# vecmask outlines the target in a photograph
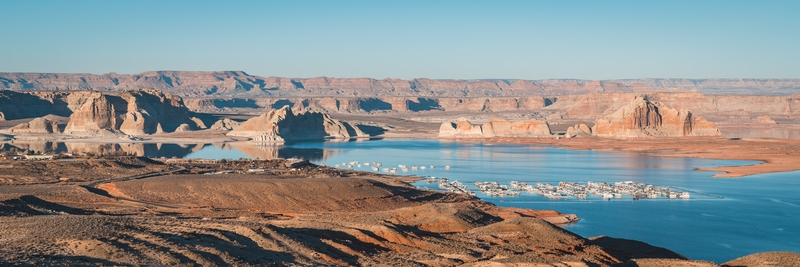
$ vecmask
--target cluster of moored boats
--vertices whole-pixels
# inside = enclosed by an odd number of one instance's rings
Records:
[[[447,178],[438,178],[438,184],[439,188],[449,192],[463,194],[476,195],[476,193],[470,190],[463,184],[457,181],[451,181]],[[437,179],[430,177],[428,181],[430,182],[432,178],[434,182],[437,182]]]
[[[515,196],[520,195],[520,191],[516,190],[509,189],[509,187],[505,185],[500,184],[496,182],[475,182],[474,184],[481,192],[490,196],[502,196],[500,197],[509,196]]]
[[[518,196],[523,192],[538,194],[551,199],[571,198],[586,199],[592,196],[597,196],[607,200],[629,196],[635,200],[647,198],[652,199],[660,198],[677,199],[688,199],[692,196],[687,192],[674,190],[669,187],[657,187],[653,185],[629,181],[609,183],[605,182],[589,182],[585,183],[567,182],[562,181],[556,184],[538,182],[534,184],[528,184],[527,182],[512,181],[507,185],[496,182],[475,182],[474,186],[482,193],[492,197]],[[346,168],[350,169],[361,168],[369,168],[373,171],[394,174],[400,172],[404,173],[436,168],[436,165],[415,165],[409,166],[400,164],[395,167],[383,167],[382,162],[366,162],[352,161],[333,165],[337,168]],[[430,184],[437,183],[439,188],[449,192],[476,195],[476,193],[461,182],[444,178],[427,177],[426,181]],[[447,171],[451,166],[443,166]]]
[[[657,187],[653,185],[628,181],[611,183],[601,182],[589,182],[585,184],[573,182],[567,182],[561,181],[556,185],[548,183],[543,183],[529,184],[525,182],[511,181],[508,186],[497,182],[475,182],[474,185],[480,192],[489,196],[497,196],[501,197],[510,196],[518,196],[523,192],[541,195],[548,198],[557,199],[574,197],[580,199],[586,199],[592,196],[598,196],[607,200],[629,196],[636,200],[645,198],[654,199],[658,198],[679,199],[688,199],[691,197],[689,192],[683,192],[674,190],[668,187]],[[447,178],[442,178],[428,177],[426,180],[429,184],[438,183],[439,188],[449,192],[475,195],[475,192],[469,189],[463,184],[457,181],[452,181]]]
[[[384,165],[380,162],[366,162],[352,161],[350,162],[344,162],[340,164],[335,164],[334,167],[337,168],[345,168],[349,169],[362,168],[369,168],[375,172],[380,172],[394,174],[398,173],[398,171],[405,173],[412,171],[416,171],[425,170],[429,168],[434,169],[437,167],[434,165],[416,165],[408,166],[400,164],[396,167],[381,167]],[[443,167],[448,170],[452,167],[448,165]]]
[[[511,187],[517,190],[540,194],[549,198],[568,198],[573,196],[580,199],[588,198],[591,195],[599,196],[605,199],[622,198],[627,195],[631,196],[634,200],[646,198],[652,199],[661,198],[678,199],[676,198],[687,199],[691,197],[689,192],[684,192],[673,190],[668,187],[657,187],[653,185],[630,181],[616,182],[612,184],[604,182],[588,182],[584,184],[572,182],[566,182],[562,181],[555,185],[548,183],[537,183],[534,185],[530,185],[524,182],[511,181],[510,183]]]

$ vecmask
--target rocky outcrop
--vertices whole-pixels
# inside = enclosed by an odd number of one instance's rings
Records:
[[[257,142],[278,143],[285,141],[300,140],[316,140],[342,138],[347,138],[361,136],[366,136],[361,130],[347,123],[331,118],[329,114],[325,113],[306,110],[295,114],[289,106],[284,106],[282,108],[265,113],[260,116],[247,120],[226,134],[229,136],[235,136],[248,137]]]
[[[675,137],[698,136],[719,136],[720,133],[715,124],[707,121],[701,117],[695,116],[690,112],[686,110],[677,110],[669,108],[659,103],[650,101],[643,97],[637,97],[625,106],[612,114],[603,118],[597,120],[592,130],[593,134],[598,136],[619,138],[634,137]]]
[[[214,130],[231,130],[239,126],[241,124],[228,118],[224,118],[217,121],[211,126],[210,125],[209,129]]]
[[[175,130],[174,132],[185,132],[192,131],[192,127],[188,124],[184,123],[185,124],[180,124]]]
[[[482,128],[484,136],[489,137],[543,137],[552,135],[549,125],[546,121],[534,120],[530,120],[515,122],[511,122],[504,120],[491,120],[491,121],[483,125]]]
[[[570,127],[566,130],[565,137],[569,138],[582,137],[588,137],[592,135],[592,131],[590,127],[589,127],[585,124],[577,124],[571,127]]]
[[[444,138],[482,138],[505,137],[544,137],[552,135],[550,128],[546,121],[532,120],[513,122],[502,120],[492,120],[482,125],[475,125],[466,120],[461,119],[457,122],[444,122],[440,127],[438,136]]]
[[[208,128],[203,121],[199,118],[195,117],[191,117],[190,120],[195,124],[198,129],[206,129]]]
[[[443,122],[440,127],[438,137],[452,138],[453,137],[478,138],[484,137],[483,132],[480,125],[473,125],[468,120],[461,119],[457,122]]]
[[[767,115],[763,115],[756,118],[756,122],[758,123],[767,124],[776,124],[776,122]]]
[[[60,133],[57,122],[53,121],[43,118],[35,118],[29,122],[20,124],[13,127],[9,129],[9,133],[17,134],[22,133],[42,133],[47,134]]]
[[[94,93],[88,97],[83,105],[73,112],[63,133],[73,135],[100,135],[121,133],[131,135],[153,134],[163,132],[173,132],[180,127],[185,124],[181,129],[193,130],[199,128],[196,122],[191,119],[188,112],[180,98],[153,90],[139,90],[124,92],[120,94]]]

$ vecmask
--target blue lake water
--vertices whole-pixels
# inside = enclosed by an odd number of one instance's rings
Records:
[[[547,209],[576,214],[582,220],[563,227],[585,237],[602,235],[638,240],[675,251],[690,258],[723,262],[752,253],[767,251],[800,251],[800,172],[776,173],[729,179],[710,178],[715,173],[693,170],[699,167],[710,167],[722,165],[744,165],[758,163],[753,161],[736,161],[682,158],[655,158],[636,153],[612,151],[574,150],[535,145],[479,143],[428,140],[377,140],[361,142],[314,142],[289,144],[282,146],[256,146],[245,143],[180,145],[172,144],[147,144],[129,147],[105,147],[106,151],[113,149],[139,151],[146,156],[201,158],[248,158],[303,157],[317,163],[332,166],[353,161],[366,162],[381,162],[384,167],[426,165],[428,169],[398,174],[444,177],[459,181],[474,189],[473,181],[495,181],[506,184],[510,181],[541,182],[557,183],[561,181],[578,182],[594,181],[599,182],[633,181],[662,186],[673,186],[692,192],[692,199],[649,199],[635,200],[628,198],[605,201],[599,198],[554,200],[527,193],[517,197],[492,197],[479,193],[478,197],[501,206]],[[421,181],[414,184],[422,188],[439,189],[436,185]],[[69,144],[46,146],[69,150]],[[361,165],[361,170],[370,170],[370,166]],[[450,170],[445,170],[444,165],[452,166]]]
[[[800,251],[800,172],[764,174],[732,179],[710,178],[715,173],[693,170],[699,167],[710,167],[722,165],[748,165],[758,162],[680,158],[656,158],[634,153],[611,151],[573,150],[534,145],[479,143],[427,140],[381,140],[364,142],[321,142],[288,144],[285,148],[312,153],[312,161],[332,166],[353,161],[366,162],[381,162],[383,167],[412,166],[429,166],[426,170],[413,171],[401,174],[442,177],[457,180],[475,189],[472,183],[478,181],[496,181],[506,184],[510,181],[543,182],[557,183],[561,181],[582,182],[590,181],[601,182],[632,181],[663,186],[672,186],[692,191],[692,199],[652,199],[634,200],[629,198],[604,201],[598,197],[581,200],[574,199],[552,200],[536,195],[525,193],[517,197],[490,197],[478,192],[478,197],[501,206],[548,209],[577,214],[581,221],[563,227],[585,237],[602,235],[638,240],[670,249],[691,258],[723,262],[752,253],[767,251]],[[186,157],[218,157],[225,153],[232,153],[230,158],[248,157],[240,152],[213,147],[207,147]],[[438,189],[436,185],[421,181],[414,184],[420,187]],[[444,165],[452,166],[450,170],[445,170]],[[361,170],[371,170],[362,165]]]

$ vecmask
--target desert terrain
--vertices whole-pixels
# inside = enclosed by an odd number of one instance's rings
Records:
[[[719,266],[714,263],[690,260],[674,252],[635,241],[604,237],[583,238],[556,226],[577,220],[576,216],[557,212],[498,207],[466,195],[419,190],[409,185],[400,177],[322,167],[300,160],[197,161],[173,159],[159,161],[132,156],[109,156],[98,158],[79,158],[68,161],[40,161],[16,163],[14,167],[0,169],[5,183],[0,189],[0,240],[4,245],[0,250],[3,263],[17,265],[192,265],[215,266],[285,265],[432,266],[519,266]],[[798,254],[752,255],[722,266],[754,266],[773,260],[795,261]],[[33,180],[20,172],[39,178]]]
[[[298,79],[252,76],[242,72],[150,72],[134,75],[119,75],[0,73],[0,118],[0,236],[2,265],[30,265],[337,266],[720,266],[716,263],[690,260],[672,251],[637,241],[604,236],[582,237],[558,227],[579,220],[579,216],[556,211],[501,208],[468,195],[420,190],[407,183],[420,177],[382,175],[319,166],[292,157],[324,157],[321,151],[281,151],[273,148],[283,142],[309,140],[368,140],[372,138],[437,139],[543,145],[579,149],[631,151],[654,157],[687,157],[762,161],[751,166],[721,166],[704,170],[722,172],[714,177],[740,177],[754,174],[800,170],[800,101],[798,80],[710,79],[653,79],[598,81],[568,80],[394,80],[320,78]],[[163,157],[144,158],[144,154],[186,155],[210,143],[219,147],[235,147],[254,160],[214,161]],[[726,266],[800,266],[800,254],[772,252],[748,255],[721,265]]]

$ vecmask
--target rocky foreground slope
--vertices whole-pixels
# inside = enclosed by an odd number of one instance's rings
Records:
[[[246,266],[719,266],[715,263],[691,260],[671,251],[640,242],[606,237],[583,238],[552,224],[570,222],[574,217],[555,212],[498,207],[465,195],[419,190],[392,177],[311,165],[304,162],[273,160],[191,163],[185,160],[165,160],[161,162],[132,156],[70,161],[23,162],[11,168],[0,168],[0,173],[10,185],[0,188],[0,265],[35,266],[159,265]],[[744,257],[727,266],[759,266],[771,262],[790,264],[800,258],[798,253],[766,253]],[[250,174],[200,174],[221,171],[238,171]],[[22,179],[29,176],[39,178],[35,180]],[[65,182],[60,177],[75,178]]]

